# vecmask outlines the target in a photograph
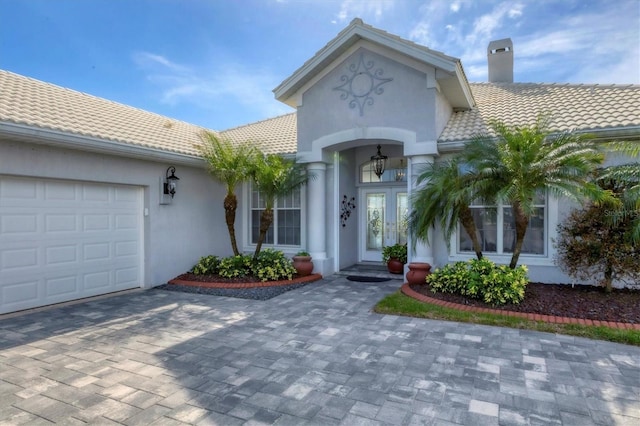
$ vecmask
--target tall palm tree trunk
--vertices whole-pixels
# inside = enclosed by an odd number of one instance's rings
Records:
[[[466,206],[462,206],[460,209],[460,221],[463,227],[469,236],[472,242],[473,249],[476,255],[479,260],[483,258],[481,246],[477,237],[476,228],[472,213],[470,208]]]
[[[228,193],[225,198],[224,201],[225,217],[228,230],[234,255],[239,255],[239,251],[237,245],[235,233],[235,226],[234,228],[237,206],[237,198],[234,193]]]
[[[529,216],[527,216],[519,203],[515,202],[512,206],[515,219],[516,241],[511,260],[510,265],[509,265],[511,269],[515,269],[517,265],[519,257],[520,256],[525,236],[529,221]]]
[[[263,242],[266,237],[267,232],[273,221],[274,214],[273,213],[273,209],[267,207],[262,211],[260,219],[259,236],[254,254],[254,260],[260,252]]]

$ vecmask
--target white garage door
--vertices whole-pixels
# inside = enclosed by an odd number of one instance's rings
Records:
[[[142,283],[143,245],[142,188],[119,185],[107,185],[83,182],[46,180],[0,176],[0,313],[4,313],[137,287]]]

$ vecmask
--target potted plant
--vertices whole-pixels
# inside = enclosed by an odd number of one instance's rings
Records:
[[[313,270],[314,265],[313,264],[311,255],[307,251],[302,250],[292,257],[293,261],[293,265],[297,272],[299,276],[306,276],[310,274]]]
[[[431,264],[424,262],[411,262],[408,266],[409,270],[406,275],[406,279],[409,284],[426,284],[426,278],[431,272]]]
[[[407,261],[407,244],[393,244],[395,245],[387,246],[383,247],[382,254],[382,259],[383,263],[387,265],[389,272],[395,274],[403,274],[404,265]]]

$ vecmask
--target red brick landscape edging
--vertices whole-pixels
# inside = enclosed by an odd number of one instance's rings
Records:
[[[486,308],[482,308],[458,304],[429,297],[419,293],[410,288],[409,283],[404,283],[401,288],[402,293],[407,296],[422,302],[473,313],[487,313],[514,317],[518,317],[529,320],[561,324],[576,324],[590,326],[603,326],[618,329],[627,329],[640,330],[640,324],[592,320],[587,319],[563,317],[510,311]]]
[[[226,289],[242,289],[255,288],[279,286],[303,283],[308,283],[322,279],[322,274],[312,274],[307,276],[294,278],[290,280],[259,282],[236,283],[214,282],[203,282],[177,279],[169,280],[168,284],[189,286],[209,288]]]

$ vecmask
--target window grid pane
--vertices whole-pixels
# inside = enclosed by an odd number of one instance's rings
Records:
[[[482,252],[497,252],[497,209],[494,207],[472,207],[471,209],[476,227],[476,235],[480,244]],[[471,239],[462,225],[459,225],[459,251],[469,251],[473,252],[473,245]]]
[[[543,207],[537,207],[530,218],[522,247],[521,253],[525,254],[544,254],[544,221],[545,213]],[[515,228],[515,218],[511,207],[504,207],[504,214],[503,249],[505,253],[512,253],[515,246],[516,239]]]
[[[277,214],[278,232],[278,244],[283,245],[300,245],[300,237],[301,233],[300,224],[300,211],[291,209],[286,210],[284,209],[280,209]]]
[[[480,201],[476,201],[470,205],[477,229],[477,235],[480,242],[482,251],[488,253],[501,253],[508,254],[512,253],[515,245],[515,222],[512,212],[512,208],[508,206],[495,207],[491,206],[483,206]],[[545,220],[546,196],[543,192],[536,195],[534,211],[530,219],[523,243],[522,254],[545,255],[545,232],[546,227]],[[472,242],[460,223],[458,229],[458,252],[473,252]],[[500,252],[498,242],[502,242],[502,251]],[[498,223],[502,224],[499,230]]]
[[[274,221],[268,230],[263,244],[273,245],[274,243],[278,245],[289,245],[300,246],[301,242],[301,190],[297,189],[276,201],[274,211]],[[250,221],[251,243],[256,244],[259,236],[260,216],[266,205],[265,200],[258,191],[252,188],[251,193],[251,208]]]
[[[253,244],[257,244],[259,236],[260,226],[260,217],[263,210],[259,210],[253,209],[251,217],[251,241]],[[262,244],[273,244],[274,237],[273,232],[274,225],[272,223],[268,230],[264,240]]]

